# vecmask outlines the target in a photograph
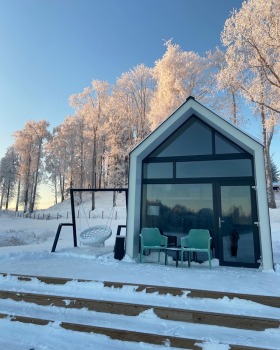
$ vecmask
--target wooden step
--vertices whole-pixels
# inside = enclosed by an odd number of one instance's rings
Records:
[[[62,296],[39,294],[0,290],[0,299],[11,299],[15,301],[23,301],[29,303],[33,303],[37,305],[79,309],[86,308],[91,311],[122,315],[131,316],[136,316],[145,311],[152,309],[157,316],[162,319],[176,321],[219,326],[242,329],[260,331],[270,328],[279,328],[280,324],[280,320],[258,317],[237,315],[205,311],[201,311],[175,308],[140,304],[101,300],[90,299]]]
[[[59,327],[69,330],[79,332],[93,333],[105,335],[112,339],[124,341],[135,342],[142,342],[150,344],[160,345],[164,345],[168,343],[170,347],[185,349],[192,349],[197,350],[202,348],[203,340],[187,338],[175,337],[171,336],[148,333],[137,332],[135,331],[121,330],[113,328],[100,327],[89,325],[84,325],[66,322],[61,322]],[[49,320],[31,317],[12,315],[0,313],[0,319],[7,318],[13,322],[29,323],[42,326],[47,325],[50,323],[55,322],[55,320]],[[231,350],[262,350],[265,348],[257,347],[253,347],[241,345],[228,344]]]
[[[201,298],[220,299],[224,297],[228,297],[230,299],[236,298],[245,300],[249,300],[263,305],[275,307],[280,308],[280,297],[276,296],[268,296],[247,294],[226,292],[193,289],[191,288],[183,288],[163,286],[159,286],[139,284],[117,282],[103,281],[104,287],[115,288],[122,288],[125,286],[134,286],[136,292],[156,293],[164,295],[168,294],[176,296],[180,296],[184,294],[184,293],[188,293],[188,297],[193,298]],[[30,281],[35,278],[44,283],[49,284],[55,284],[62,285],[72,281],[74,279],[30,275],[22,275],[14,274],[0,273],[3,277],[10,275],[15,277],[19,280],[24,281]],[[101,282],[83,279],[75,279],[75,281],[80,282]]]

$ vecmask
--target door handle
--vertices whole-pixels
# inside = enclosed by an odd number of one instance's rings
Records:
[[[221,220],[221,217],[219,217],[219,228],[223,227],[222,226],[222,223],[226,222],[223,220]]]

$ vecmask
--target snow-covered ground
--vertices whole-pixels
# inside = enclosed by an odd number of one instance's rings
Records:
[[[280,319],[280,309],[260,305],[252,302],[225,298],[208,302],[198,299],[194,300],[185,295],[181,297],[165,296],[143,293],[135,293],[133,287],[127,287],[120,291],[103,287],[103,281],[112,281],[182,287],[182,288],[205,289],[255,294],[280,296],[280,196],[277,200],[278,208],[270,211],[275,271],[263,271],[259,269],[220,267],[217,261],[213,261],[213,269],[209,270],[207,265],[194,265],[190,268],[178,267],[171,260],[166,267],[162,256],[161,264],[151,263],[140,264],[126,256],[122,261],[114,259],[113,249],[117,224],[125,224],[124,194],[120,194],[117,199],[117,205],[112,211],[110,195],[97,196],[97,208],[89,220],[89,207],[85,204],[79,206],[78,232],[91,225],[110,224],[114,233],[106,243],[105,248],[91,248],[84,246],[73,247],[72,229],[68,227],[63,228],[55,253],[50,253],[59,222],[70,222],[65,213],[70,210],[70,205],[67,201],[44,212],[54,217],[66,215],[58,220],[44,220],[24,219],[3,214],[0,218],[0,272],[11,274],[23,274],[93,280],[100,283],[89,282],[82,287],[74,281],[62,286],[53,286],[44,284],[35,279],[25,284],[12,276],[0,277],[0,289],[80,297],[133,302],[148,304],[158,303],[167,306],[214,311],[275,318]],[[117,349],[144,350],[153,349],[163,349],[167,346],[158,346],[141,343],[128,343],[109,339],[105,336],[82,333],[62,329],[57,322],[44,326],[12,322],[7,319],[0,319],[0,348],[9,350],[20,349]],[[280,329],[269,329],[259,333],[237,329],[229,334],[226,328],[218,328],[213,326],[193,325],[185,323],[160,320],[152,311],[135,317],[103,315],[105,325],[116,324],[127,329],[137,330],[140,324],[150,332],[189,337],[198,337],[202,334],[215,334],[214,340],[209,339],[203,344],[203,349],[230,349],[226,343],[243,343],[254,347],[263,345],[268,349],[280,349]],[[94,318],[88,310],[63,312],[57,307],[32,307],[22,302],[23,312],[38,318],[44,314],[59,314],[60,320],[65,322],[72,320],[94,324]],[[18,314],[15,303],[10,300],[0,300],[0,313]]]

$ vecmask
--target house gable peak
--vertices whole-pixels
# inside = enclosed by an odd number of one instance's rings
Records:
[[[186,102],[190,100],[195,100],[195,97],[191,96],[189,96],[188,98],[187,96]]]

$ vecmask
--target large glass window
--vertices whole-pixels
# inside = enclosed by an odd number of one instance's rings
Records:
[[[252,167],[250,159],[232,159],[230,160],[217,160],[201,161],[179,162],[176,163],[176,178],[195,178],[218,177],[227,177],[248,176],[252,176]]]
[[[142,211],[142,227],[157,227],[161,229],[163,233],[168,234],[173,233],[181,234],[179,233],[187,234],[191,228],[204,228],[212,230],[213,226],[213,209],[212,184],[148,184],[143,186]]]

